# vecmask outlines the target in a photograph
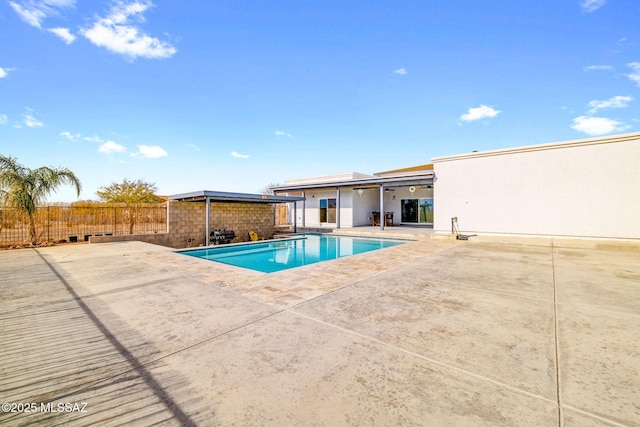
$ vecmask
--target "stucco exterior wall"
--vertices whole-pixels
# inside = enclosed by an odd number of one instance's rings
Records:
[[[353,190],[349,188],[342,188],[340,191],[340,227],[353,227],[354,213],[354,209]]]
[[[354,221],[353,219],[354,226],[371,226],[371,216],[373,211],[379,211],[379,190],[376,188],[368,188],[362,190],[362,194],[358,194],[358,189],[353,189],[353,197],[354,201],[353,211]]]
[[[204,245],[206,236],[206,206],[204,202],[189,202],[169,201],[168,216],[168,233],[162,233],[143,235],[111,236],[91,237],[90,241],[94,243],[136,240],[176,248],[186,248],[188,239],[193,239],[191,246],[197,246]],[[275,215],[274,207],[270,204],[248,203],[228,203],[216,202],[211,204],[210,215],[210,230],[224,228],[235,231],[237,237],[234,242],[249,241],[248,231],[253,230],[262,238],[272,238],[274,233]]]
[[[464,233],[536,235],[640,239],[640,133],[600,138],[446,157],[433,159],[435,174],[435,232],[451,233],[451,217],[457,217],[459,226]]]
[[[305,204],[305,227],[313,227],[328,226],[335,227],[335,223],[326,224],[326,223],[321,224],[319,220],[319,200],[322,199],[336,198],[336,189],[321,189],[319,190],[309,190],[305,191],[305,195],[306,199]],[[352,223],[352,220],[347,219],[348,214],[345,214],[344,207],[344,190],[341,190],[341,207],[342,211],[341,220],[341,226],[345,226],[346,222],[345,221]],[[302,203],[299,203],[300,210],[298,213],[298,225],[302,225],[301,218],[301,207]]]
[[[364,226],[372,226],[372,212],[380,210],[379,188],[364,188],[361,195],[356,188],[340,188],[340,209],[341,213],[340,224],[341,228]],[[409,189],[410,185],[402,187],[392,187],[385,191],[384,200],[384,212],[394,212],[394,224],[399,225],[401,221],[401,199],[433,198],[433,190],[419,185],[412,194]],[[319,227],[323,226],[334,227],[336,224],[319,224],[319,200],[325,198],[336,198],[336,189],[306,190],[305,215],[305,227]],[[302,203],[298,203],[298,225],[302,225]],[[288,195],[300,195],[297,193],[288,193]],[[288,208],[293,209],[292,205]]]

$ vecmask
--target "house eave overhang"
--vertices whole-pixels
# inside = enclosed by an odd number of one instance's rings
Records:
[[[350,188],[377,187],[381,186],[390,187],[395,187],[411,185],[429,185],[433,184],[433,171],[424,174],[401,177],[396,176],[381,178],[381,177],[362,179],[357,179],[345,181],[291,185],[275,186],[271,188],[274,192],[279,192],[296,191],[312,189],[335,188]]]

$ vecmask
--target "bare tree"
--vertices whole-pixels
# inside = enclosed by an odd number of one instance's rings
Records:
[[[270,195],[274,195],[274,192],[272,188],[273,187],[281,185],[282,184],[276,183],[270,183],[262,189],[261,194]]]

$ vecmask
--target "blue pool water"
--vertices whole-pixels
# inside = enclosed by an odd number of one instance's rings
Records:
[[[407,243],[407,240],[400,240],[314,234],[305,234],[298,238],[268,241],[246,244],[182,251],[180,253],[187,255],[268,273],[284,270],[352,255]]]

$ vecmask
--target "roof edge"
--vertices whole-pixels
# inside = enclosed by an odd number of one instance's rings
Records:
[[[583,146],[624,142],[640,140],[640,132],[621,134],[609,136],[563,141],[540,144],[501,149],[476,152],[445,156],[432,158],[433,163],[473,158],[477,158],[521,153],[574,147]]]
[[[239,193],[202,190],[198,191],[173,195],[168,196],[169,200],[188,201],[205,201],[207,198],[213,201],[246,202],[263,203],[291,202],[300,201],[305,199],[301,197],[289,196],[281,196],[250,193]]]
[[[308,189],[333,188],[342,187],[355,187],[365,185],[387,185],[392,186],[411,185],[411,182],[431,184],[432,182],[434,173],[431,169],[423,174],[418,174],[402,176],[372,177],[373,178],[351,180],[339,182],[317,183],[290,185],[282,185],[270,187],[275,192],[289,191],[296,191]]]

